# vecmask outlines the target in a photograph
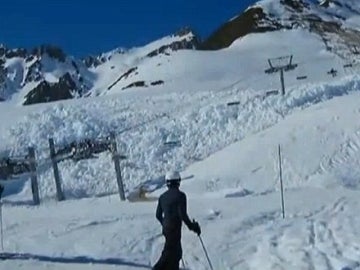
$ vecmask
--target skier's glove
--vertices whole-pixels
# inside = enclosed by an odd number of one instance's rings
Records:
[[[190,229],[198,235],[200,236],[201,232],[201,229],[199,223],[194,220],[193,221]]]

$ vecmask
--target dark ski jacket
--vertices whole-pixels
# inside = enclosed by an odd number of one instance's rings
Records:
[[[156,216],[157,220],[161,223],[164,229],[181,229],[182,221],[186,224],[189,229],[193,228],[192,227],[192,223],[189,218],[187,212],[187,202],[186,195],[176,187],[171,187],[165,192],[160,196],[156,212]]]

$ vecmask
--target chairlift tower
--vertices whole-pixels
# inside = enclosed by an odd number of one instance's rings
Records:
[[[290,71],[295,69],[296,67],[297,69],[298,64],[296,64],[292,63],[293,58],[293,55],[283,56],[275,58],[268,59],[268,61],[270,68],[266,69],[264,73],[270,74],[278,72],[280,72],[281,90],[282,95],[285,95],[285,93],[284,72]]]

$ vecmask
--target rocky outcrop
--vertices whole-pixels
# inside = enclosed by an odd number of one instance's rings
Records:
[[[148,87],[148,86],[145,81],[138,81],[134,82],[128,85],[127,86],[122,88],[122,90],[129,89],[127,88],[140,87]],[[164,81],[162,80],[156,80],[158,81],[154,81],[150,83],[151,86],[160,85],[164,84]]]
[[[0,58],[0,93],[3,93],[5,89],[6,85],[5,83],[6,83],[7,70],[4,66],[5,61]],[[5,99],[2,95],[4,94],[0,94],[0,101],[5,101]]]
[[[343,48],[354,46],[351,44],[359,44],[360,36],[360,32],[358,29],[344,26],[347,14],[351,14],[355,17],[360,11],[359,6],[353,7],[348,5],[345,0],[325,0],[317,4],[313,1],[307,0],[275,0],[272,2],[260,2],[254,6],[249,8],[244,12],[230,21],[224,24],[207,39],[200,44],[199,48],[203,50],[216,50],[225,48],[231,45],[237,39],[252,33],[259,33],[279,30],[282,29],[290,29],[301,28],[306,29],[319,35],[323,40],[328,50],[332,50],[340,56],[343,57],[351,51]],[[273,10],[277,10],[278,14],[272,14]],[[270,3],[270,8],[267,7]]]
[[[188,41],[184,39],[185,40],[177,41],[176,41],[168,45],[164,45],[157,49],[151,52],[146,55],[148,57],[154,57],[160,54],[164,54],[168,51],[166,50],[176,51],[184,49],[197,49],[198,47],[199,41],[198,43],[197,39],[193,39],[190,41]]]
[[[7,70],[4,66],[5,61],[4,63],[4,61],[0,59],[0,85],[5,82]]]
[[[82,62],[66,55],[61,48],[51,45],[42,45],[31,50],[21,49],[9,49],[3,45],[0,45],[0,98],[7,100],[15,93],[25,88],[28,92],[22,104],[26,105],[71,98],[75,96],[80,96],[85,92],[91,88],[91,81],[88,77],[92,75],[85,67]]]
[[[41,70],[42,66],[40,60],[36,60],[32,65],[30,65],[27,71],[23,85],[24,85],[30,82],[38,82],[43,79],[43,76]]]
[[[187,49],[196,49],[198,48],[200,43],[200,39],[196,36],[190,28],[183,28],[181,29],[175,33],[175,36],[182,38],[184,38],[177,41],[175,41],[169,44],[164,45],[152,51],[145,56],[149,57],[154,57],[160,54],[166,54],[167,51],[175,51]]]
[[[136,72],[137,68],[138,67],[133,67],[128,70],[123,74],[113,83],[108,87],[108,90],[110,90],[119,82],[124,79],[128,78],[131,74]]]
[[[309,3],[305,2],[302,0],[280,0],[280,3],[286,7],[289,8],[298,13],[301,13],[305,11],[310,9],[310,7]]]
[[[204,42],[200,44],[199,49],[204,50],[216,50],[225,48],[231,45],[233,41],[250,33],[258,33],[278,30],[285,27],[276,21],[278,20],[273,19],[267,15],[261,7],[253,7],[244,12],[243,14],[228,22],[223,25],[208,38]]]
[[[61,62],[65,62],[66,58],[66,55],[61,48],[57,47],[53,45],[42,45],[42,46],[35,48],[32,51],[32,55],[34,55],[40,57],[46,54],[51,58],[56,59]]]
[[[97,56],[95,56],[91,55],[86,57],[81,60],[85,65],[88,68],[95,68],[103,64],[112,59],[113,56],[119,54],[125,54],[126,52],[126,50],[122,48],[118,48],[108,53],[101,54]]]
[[[138,81],[134,82],[128,85],[127,86],[122,88],[122,90],[123,90],[134,87],[147,87],[146,83],[144,82],[146,81]]]
[[[27,54],[27,50],[25,49],[15,49],[11,50],[7,50],[5,53],[5,57],[10,59],[11,58],[19,57],[21,58],[25,58]]]
[[[156,80],[158,81],[154,81],[149,84],[153,85],[151,86],[160,85],[164,84],[164,81],[162,80]]]
[[[0,47],[0,58],[4,57],[6,52],[6,47],[5,46],[1,44]]]
[[[88,68],[95,67],[95,68],[104,63],[107,61],[105,57],[88,56],[82,60],[83,62]]]
[[[58,83],[50,83],[46,81],[42,81],[39,85],[32,90],[25,96],[25,100],[22,105],[29,105],[37,103],[41,103],[55,101],[59,100],[70,99],[74,97],[75,93],[79,92],[79,90],[76,85],[76,84],[69,73],[67,73],[62,77],[60,78]]]

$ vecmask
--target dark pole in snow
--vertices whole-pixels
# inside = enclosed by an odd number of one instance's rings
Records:
[[[1,229],[1,249],[3,253],[4,251],[4,241],[3,237],[4,239],[3,228],[3,224],[2,209],[2,201],[0,198],[0,219],[1,225],[0,223]]]
[[[3,237],[4,239],[3,228],[3,222],[2,207],[2,193],[3,189],[2,188],[0,195],[0,219],[1,235],[1,249],[3,253],[4,251],[4,241]]]
[[[117,181],[119,194],[122,201],[125,201],[125,195],[124,186],[121,173],[120,161],[121,157],[117,149],[116,138],[114,133],[111,133],[110,137],[111,149],[113,159],[115,167]]]
[[[282,208],[282,212],[283,220],[285,217],[285,213],[284,196],[283,187],[282,170],[282,165],[281,152],[281,148],[280,143],[278,147],[279,163],[279,174],[280,178],[281,192],[281,200]]]
[[[199,238],[203,249],[205,254],[211,270],[214,270],[212,264],[208,255],[208,253],[206,249],[202,239],[200,235],[198,235]]]
[[[281,67],[280,72],[281,88],[281,92],[284,97],[285,94],[285,89],[284,74],[284,69],[282,68]]]
[[[57,162],[55,148],[54,141],[51,137],[49,140],[50,154],[51,159],[54,173],[56,188],[57,196],[57,200],[60,201],[65,200],[65,196],[64,196],[62,188],[60,175]]]
[[[31,180],[31,186],[33,197],[33,201],[35,205],[39,205],[40,203],[39,191],[38,184],[36,168],[36,164],[35,151],[33,147],[29,147],[28,149],[29,155],[29,160]]]

